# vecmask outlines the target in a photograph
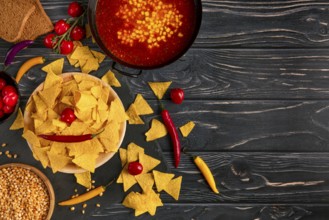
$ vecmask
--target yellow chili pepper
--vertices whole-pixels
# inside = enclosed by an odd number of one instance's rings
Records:
[[[18,71],[16,77],[16,82],[18,83],[22,77],[29,69],[38,64],[42,64],[46,61],[45,60],[43,57],[39,56],[37,57],[35,57],[28,60],[24,63],[23,64]]]
[[[213,175],[211,171],[208,166],[202,158],[198,156],[194,157],[194,162],[201,172],[208,183],[208,184],[213,191],[214,192],[217,194],[219,194],[219,192],[216,186],[216,183]]]
[[[97,196],[105,191],[106,187],[102,186],[100,186],[96,188],[79,196],[59,203],[57,204],[63,206],[68,206],[78,204],[86,201]]]

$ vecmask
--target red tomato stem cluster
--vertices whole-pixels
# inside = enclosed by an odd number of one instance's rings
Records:
[[[6,115],[11,114],[14,110],[19,98],[18,93],[15,87],[11,85],[7,85],[7,83],[4,79],[0,78],[0,93],[1,91],[0,98],[0,119]]]
[[[57,53],[63,54],[65,55],[70,54],[73,50],[74,45],[72,41],[80,41],[85,37],[86,33],[85,29],[83,26],[83,22],[86,11],[80,4],[76,2],[71,2],[68,8],[68,14],[72,17],[65,20],[61,19],[56,22],[54,28],[55,33],[50,33],[44,37],[44,43],[45,47],[52,49]]]

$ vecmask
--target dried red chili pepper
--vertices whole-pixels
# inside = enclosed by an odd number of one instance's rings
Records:
[[[180,141],[177,130],[170,115],[168,111],[164,109],[164,110],[161,111],[161,115],[165,125],[168,131],[171,138],[172,144],[173,144],[174,162],[175,167],[177,168],[180,162],[181,152],[181,146]]]
[[[74,136],[76,135],[43,135],[45,134],[37,135],[40,137],[47,140],[58,142],[64,142],[69,143],[78,142],[82,142],[87,140],[91,140],[92,139],[101,133],[102,131],[101,132],[94,134],[89,134]]]

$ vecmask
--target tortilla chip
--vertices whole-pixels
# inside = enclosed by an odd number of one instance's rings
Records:
[[[183,136],[183,137],[187,137],[193,129],[195,127],[195,123],[192,121],[189,122],[179,128]]]
[[[139,162],[142,164],[143,168],[143,173],[147,173],[152,170],[158,165],[159,165],[161,161],[157,159],[143,153],[140,153],[139,156]]]
[[[97,58],[99,64],[103,62],[106,56],[104,56],[106,55],[102,53],[94,50],[91,50],[91,51],[95,58]]]
[[[132,142],[132,143],[129,144],[127,148],[127,163],[133,162],[138,160],[140,154],[144,154],[144,148],[143,148]]]
[[[43,90],[50,88],[51,88],[56,85],[62,84],[63,80],[63,78],[61,76],[57,75],[51,71],[47,74],[47,75],[45,80]]]
[[[54,109],[55,102],[57,98],[61,91],[60,86],[59,84],[58,84],[46,89],[41,90],[43,91],[38,91],[38,94],[42,100],[46,103],[47,107],[52,109],[53,107]],[[35,107],[38,108],[38,106]]]
[[[151,128],[145,133],[146,139],[147,142],[152,141],[165,136],[167,135],[167,130],[164,124],[158,120],[156,119],[152,119],[151,124]]]
[[[171,84],[173,82],[169,81],[167,82],[148,82],[149,85],[156,97],[160,100],[162,99],[167,90]]]
[[[78,87],[81,92],[84,91],[90,91],[92,87],[96,86],[95,85],[95,82],[94,81],[84,80],[82,81],[78,84]]]
[[[147,102],[143,97],[141,94],[137,94],[137,95],[134,101],[134,104],[136,108],[138,116],[139,115],[146,115],[154,113],[153,109],[151,108]]]
[[[116,87],[121,87],[121,84],[115,76],[115,74],[110,70],[101,78],[102,80],[103,81],[111,86]]]
[[[84,73],[88,74],[92,71],[94,71],[98,70],[99,66],[98,60],[95,58],[89,58],[85,64],[81,66],[81,71]]]
[[[63,74],[62,73],[62,72],[64,64],[64,58],[59,58],[61,59],[58,59],[50,63],[42,68],[42,70],[48,73],[52,72],[53,73],[57,75]]]
[[[119,151],[119,153],[121,161],[122,167],[124,167],[124,166],[127,162],[127,150],[122,148],[120,148]]]
[[[144,192],[151,190],[152,190],[152,188],[155,182],[152,174],[150,173],[143,173],[145,174],[136,175],[135,178],[140,186]]]
[[[15,120],[9,129],[10,130],[17,130],[23,128],[24,128],[24,120],[22,112],[20,108],[19,107],[17,115]]]
[[[75,93],[74,91],[74,100],[76,104],[76,107],[80,110],[90,110],[90,109],[95,107],[97,104],[98,103],[96,99],[93,95],[90,95],[84,92],[80,92],[76,91]]]
[[[49,151],[54,154],[64,155],[64,156],[66,155],[67,157],[66,148],[66,147],[64,143],[58,142],[52,142],[50,146],[50,150]]]
[[[93,173],[94,173],[95,170],[96,160],[98,156],[99,155],[92,154],[94,155],[89,154],[85,154],[74,158],[72,161],[74,163],[80,167],[84,169]]]
[[[156,208],[160,206],[163,206],[163,204],[160,198],[160,195],[154,192],[156,191],[153,190],[149,190],[145,192],[143,192],[144,201],[148,201],[146,203],[147,212],[148,211],[151,216],[154,216],[156,213]]]
[[[117,122],[117,123],[121,123],[129,119],[129,118],[125,112],[124,108],[122,104],[118,98],[115,98],[111,103],[110,107],[108,120],[111,121],[113,120]]]
[[[157,186],[157,191],[160,192],[165,189],[171,180],[173,179],[174,175],[175,174],[168,173],[164,173],[159,171],[153,170],[153,175],[155,180],[156,188]]]
[[[71,56],[71,59],[83,60],[87,60],[93,58],[94,58],[94,57],[90,50],[88,46],[84,46],[80,47],[77,47],[74,51]]]
[[[90,90],[92,95],[97,99],[101,96],[102,91],[102,87],[97,85],[90,88]]]
[[[176,178],[171,180],[168,185],[164,188],[164,191],[168,193],[171,196],[177,201],[179,198],[181,186],[182,180],[182,176],[180,176]]]
[[[49,150],[47,153],[53,173],[55,173],[60,170],[64,168],[71,160],[71,158],[66,156],[53,153],[52,154]]]
[[[48,165],[49,167],[49,161],[47,153],[49,151],[50,147],[42,147],[44,148],[38,147],[34,147],[32,148],[33,150],[33,155],[36,160],[40,161],[43,167],[43,168],[47,168]]]
[[[142,120],[138,114],[135,104],[131,104],[127,111],[126,110],[126,114],[127,114],[129,118],[128,120],[129,124],[144,124],[144,121]]]
[[[131,188],[131,187],[137,183],[137,182],[134,176],[130,174],[129,175],[128,168],[128,163],[123,169],[122,174],[123,184],[124,192],[125,192]]]
[[[31,130],[27,130],[25,133],[24,132],[22,136],[25,140],[26,138],[26,141],[34,147],[41,147],[39,139]]]
[[[87,188],[88,189],[90,189],[92,184],[91,183],[91,173],[89,172],[85,172],[81,173],[75,173],[74,176],[76,177],[77,183]]]

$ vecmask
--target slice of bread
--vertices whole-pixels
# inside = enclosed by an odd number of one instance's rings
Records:
[[[33,4],[36,8],[36,9],[28,19],[23,30],[23,32],[21,36],[18,40],[18,41],[29,40],[34,40],[39,36],[49,32],[53,30],[53,25],[50,19],[45,12],[39,0],[23,0],[25,1]]]
[[[9,42],[15,42],[19,40],[22,35],[26,23],[28,19],[35,10],[36,6],[29,1],[15,0],[0,0],[1,9],[0,12],[0,38],[1,38]]]

